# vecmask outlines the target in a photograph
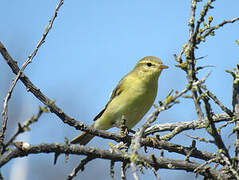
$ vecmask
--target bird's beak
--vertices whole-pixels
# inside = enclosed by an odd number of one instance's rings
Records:
[[[158,66],[158,69],[166,69],[170,67],[167,66],[162,64]]]

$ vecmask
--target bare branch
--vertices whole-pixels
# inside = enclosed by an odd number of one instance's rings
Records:
[[[134,180],[139,180],[139,177],[137,173],[137,169],[136,162],[134,161],[130,163],[132,171],[132,173]]]
[[[170,131],[174,130],[177,127],[183,127],[183,131],[188,130],[198,129],[205,128],[207,125],[208,119],[206,118],[203,119],[199,121],[199,120],[190,121],[186,122],[181,121],[178,123],[173,123],[157,124],[153,125],[145,130],[145,135],[153,134],[157,132]],[[230,121],[232,118],[226,114],[217,114],[212,117],[214,122],[216,123],[226,121]],[[237,120],[239,120],[238,118]]]
[[[18,129],[15,134],[11,137],[5,145],[6,147],[12,143],[16,138],[19,134],[24,133],[24,132],[29,130],[29,126],[33,123],[37,122],[41,116],[43,112],[47,112],[47,110],[48,112],[47,107],[39,107],[39,109],[37,115],[35,117],[33,116],[23,124],[23,127],[19,122],[18,125]]]
[[[189,21],[189,23],[188,23],[190,28],[189,33],[190,37],[192,37],[194,31],[195,21],[195,14],[196,8],[197,0],[191,0],[191,13]]]
[[[214,8],[210,5],[216,0],[208,0],[208,1],[203,7],[203,8],[200,13],[200,17],[198,21],[197,22],[197,23],[194,33],[192,37],[193,44],[196,45],[196,39],[199,32],[199,27],[200,29],[201,24],[204,20],[205,17],[207,13],[210,8]]]
[[[205,109],[209,124],[209,125],[206,129],[209,134],[214,138],[215,142],[215,143],[217,146],[222,152],[223,153],[230,159],[230,155],[227,148],[226,147],[223,141],[221,136],[218,132],[212,117],[213,113],[212,112],[211,106],[209,102],[209,98],[205,96],[202,95],[202,99],[203,99],[205,105]]]
[[[15,149],[10,152],[4,157],[0,157],[0,167],[1,167],[12,159],[18,157],[22,157],[30,155],[28,154],[51,153],[72,154],[85,155],[90,156],[94,158],[100,158],[112,160],[116,161],[129,162],[131,161],[132,153],[130,153],[119,151],[112,152],[108,150],[101,150],[96,148],[83,146],[79,145],[65,145],[57,143],[55,144],[51,144],[43,143],[43,144],[32,146],[34,145],[30,145],[27,149]],[[182,160],[176,160],[162,157],[158,158],[154,156],[139,155],[135,160],[139,164],[145,162],[153,167],[157,170],[160,168],[175,170],[186,170],[192,172],[201,165],[194,162],[189,162]],[[217,177],[221,177],[228,180],[229,176],[224,173],[224,174],[209,167],[201,167],[198,171],[201,175],[215,179],[217,179]]]
[[[235,71],[226,71],[228,72],[232,75],[233,79],[232,99],[233,112],[235,117],[233,118],[236,119],[239,117],[239,65],[237,65],[237,69],[236,67]],[[233,131],[235,131],[236,135],[235,146],[235,152],[236,162],[236,166],[238,169],[239,159],[239,123],[237,120],[235,123],[235,127]]]
[[[214,94],[207,89],[205,85],[202,85],[201,88],[205,90],[205,92],[218,106],[226,113],[230,116],[231,116],[232,118],[233,114],[230,109],[229,109],[222,104]]]
[[[231,20],[226,20],[221,23],[210,28],[206,31],[205,32],[201,37],[201,39],[205,39],[206,37],[212,33],[217,29],[218,29],[226,24],[231,23],[233,23],[239,20],[239,17],[235,18]]]
[[[121,180],[126,180],[126,173],[125,175],[127,163],[126,162],[122,162],[121,171]]]
[[[170,143],[166,141],[152,141],[151,138],[143,138],[141,141],[141,145],[151,147],[157,149],[162,149],[166,150],[170,152],[175,152],[179,154],[187,156],[190,150],[191,152],[190,158],[191,157],[192,157],[204,160],[208,160],[216,157],[216,154],[214,153],[210,153],[206,151],[201,151],[194,148],[192,152],[192,147],[186,147],[181,145]]]
[[[141,146],[140,147],[140,142],[145,130],[155,121],[159,113],[170,108],[171,107],[176,103],[177,98],[181,97],[184,94],[188,91],[190,86],[187,87],[187,88],[183,90],[179,93],[175,93],[175,94],[173,97],[169,94],[165,101],[165,103],[146,118],[145,123],[141,126],[140,130],[136,132],[131,142],[131,149],[133,154],[136,155],[138,154],[138,151]],[[136,179],[134,180],[138,180],[138,177],[136,171],[136,165],[134,161],[132,161],[131,164],[131,166],[134,178]],[[171,104],[173,105],[170,105]]]
[[[111,160],[110,163],[110,175],[112,179],[113,180],[115,180],[114,176],[115,174],[114,170],[115,162],[116,161]]]
[[[95,159],[93,157],[89,156],[88,155],[85,159],[81,160],[80,164],[75,168],[73,169],[72,173],[68,175],[67,180],[72,180],[77,174],[80,170],[83,171],[84,170],[84,166],[93,159]]]
[[[235,168],[231,162],[231,159],[226,156],[223,154],[221,154],[221,156],[225,163],[225,165],[231,173],[232,173],[236,180],[237,179],[238,180],[239,179],[239,175],[237,171],[237,169],[235,169]]]
[[[44,42],[48,34],[52,27],[54,21],[57,15],[59,9],[62,5],[64,1],[65,0],[60,0],[55,10],[54,14],[50,20],[48,25],[43,34],[41,39],[38,42],[36,46],[36,47],[18,72],[9,89],[5,98],[4,97],[3,112],[2,110],[3,121],[0,136],[0,144],[3,145],[5,131],[6,129],[8,117],[7,112],[8,102],[11,97],[12,92],[17,82],[25,69],[29,63],[31,63],[37,52],[41,46]]]
[[[189,20],[189,38],[179,54],[174,56],[178,64],[176,66],[186,72],[188,84],[180,93],[177,92],[173,95],[169,94],[163,103],[158,106],[153,113],[148,116],[140,129],[132,134],[127,134],[113,133],[95,129],[75,120],[58,107],[55,102],[43,94],[40,89],[35,86],[23,72],[28,65],[32,61],[38,50],[44,42],[47,35],[50,30],[57,15],[58,10],[63,5],[63,0],[58,0],[60,1],[50,22],[35,49],[20,69],[15,61],[11,57],[0,41],[0,51],[5,60],[12,70],[16,75],[13,84],[10,88],[6,97],[3,112],[3,119],[2,128],[0,134],[0,144],[3,149],[0,158],[0,168],[15,158],[27,156],[31,154],[46,153],[54,153],[56,162],[58,155],[65,154],[67,158],[71,154],[86,156],[72,171],[66,179],[73,179],[81,169],[83,170],[87,163],[94,159],[105,159],[110,161],[110,175],[113,180],[115,177],[114,168],[115,162],[119,161],[122,163],[121,170],[121,180],[127,179],[125,173],[127,168],[131,167],[134,179],[136,180],[140,179],[139,173],[143,171],[143,167],[151,169],[157,179],[160,179],[157,173],[157,169],[183,170],[204,176],[204,179],[239,179],[238,167],[239,159],[239,86],[238,80],[239,64],[235,71],[228,71],[234,77],[233,86],[233,111],[223,105],[213,93],[207,89],[204,83],[210,74],[209,72],[203,79],[199,80],[197,76],[200,70],[208,66],[197,66],[198,58],[194,55],[198,44],[202,42],[207,36],[213,34],[215,30],[223,26],[228,23],[233,23],[239,20],[239,18],[235,18],[231,20],[225,21],[213,27],[210,26],[213,19],[212,15],[208,17],[208,23],[204,20],[210,8],[214,8],[210,5],[216,0],[207,0],[196,20],[196,12],[197,4],[200,0],[191,0],[191,12]],[[62,122],[67,124],[78,130],[84,131],[97,136],[119,142],[116,146],[111,146],[111,150],[102,150],[97,148],[68,144],[67,139],[63,145],[58,143],[50,144],[45,143],[38,145],[31,145],[26,142],[13,142],[18,135],[28,129],[32,122],[38,119],[42,112],[39,111],[36,117],[32,117],[27,123],[19,126],[16,133],[5,143],[4,137],[7,124],[7,112],[8,101],[19,78],[22,81],[28,91],[29,91],[45,105],[50,111],[58,116]],[[180,101],[176,100],[190,90],[192,94],[192,98],[198,118],[198,120],[188,122],[170,123],[151,125],[158,117],[159,113],[168,109]],[[188,135],[190,138],[205,142],[212,142],[217,145],[218,151],[214,153],[197,149],[195,140],[193,140],[191,145],[184,146],[167,142],[183,131],[202,129],[206,129],[214,139],[211,141],[204,138],[195,137]],[[225,143],[222,139],[220,132],[221,128],[227,126],[232,123],[236,123],[232,133],[236,133],[235,150],[235,157],[231,158]],[[162,152],[167,151],[168,154],[173,153],[183,155],[184,159],[180,160],[165,158],[163,154],[156,156],[159,152],[157,150]],[[211,99],[227,114],[215,114],[209,101]],[[163,131],[169,131],[167,135],[161,136],[157,135],[154,137],[148,135]],[[151,155],[147,154],[147,148],[154,148],[156,153]],[[217,122],[227,122],[216,128]],[[140,149],[142,146],[145,150],[145,154],[141,153]],[[195,157],[200,164],[190,160]],[[16,147],[9,147],[11,143]],[[0,172],[0,179],[4,178]],[[132,152],[127,152],[130,147]],[[182,60],[184,54],[186,60]],[[199,29],[203,24],[204,28]],[[202,105],[206,105],[204,110]],[[121,130],[125,130],[123,126]]]
[[[183,134],[186,135],[186,136],[195,140],[202,141],[200,142],[212,143],[216,143],[212,140],[208,140],[203,137],[202,138],[200,137],[196,137],[189,134],[185,134],[187,133]]]
[[[99,134],[102,136],[100,137],[107,137],[111,139],[117,137],[123,138],[122,137],[121,135],[116,135],[116,133],[115,132],[113,136],[116,136],[110,138],[111,135],[112,137],[112,133],[109,137],[109,134],[106,132],[101,130],[97,130],[84,124],[77,121],[71,117],[67,115],[64,111],[57,106],[56,106],[54,101],[50,99],[41,92],[40,89],[35,86],[29,79],[25,74],[22,74],[21,78],[20,76],[20,79],[26,87],[28,91],[29,91],[38,99],[49,108],[51,112],[55,114],[65,123],[66,123],[71,126],[75,127],[75,129],[90,132],[88,133],[93,133],[94,135]],[[11,68],[14,73],[17,74],[19,71],[20,70],[18,66],[8,53],[6,49],[0,41],[0,51],[7,63]],[[117,140],[120,141],[120,139]]]

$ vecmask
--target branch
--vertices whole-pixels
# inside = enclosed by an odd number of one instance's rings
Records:
[[[224,169],[225,168],[231,172],[233,174],[234,178],[234,179],[238,180],[239,179],[239,175],[237,171],[238,171],[238,168],[237,170],[231,162],[231,159],[230,159],[226,156],[224,154],[220,154],[221,156],[221,157],[225,163]]]
[[[209,119],[205,118],[201,120],[196,120],[184,122],[182,121],[178,123],[170,123],[160,124],[156,124],[146,129],[145,134],[146,135],[153,134],[157,132],[170,131],[174,130],[177,127],[183,127],[183,130],[188,130],[201,129],[206,127],[207,125],[208,120]],[[216,123],[225,121],[229,121],[233,118],[225,114],[217,114],[212,117],[214,122]],[[237,119],[238,121],[239,119],[239,118]]]
[[[132,139],[131,144],[131,148],[132,152],[134,155],[138,154],[138,150],[140,149],[140,142],[145,131],[157,118],[160,112],[161,112],[168,109],[177,103],[176,99],[180,97],[184,94],[189,90],[190,86],[187,87],[187,88],[183,90],[179,93],[175,93],[175,94],[173,97],[169,94],[162,106],[161,106],[158,108],[146,118],[145,122],[141,127],[135,134]],[[133,160],[131,163],[131,167],[133,172],[134,179],[137,180],[139,179],[136,172],[137,168],[136,169],[136,164]]]
[[[47,97],[31,82],[27,76],[23,74],[20,78],[20,79],[27,88],[28,91],[32,92],[35,96],[37,98],[43,103],[49,107],[50,111],[54,113],[64,122],[78,130],[80,130],[88,132],[97,136],[103,137],[105,138],[112,139],[118,142],[123,141],[128,142],[126,141],[131,141],[124,138],[126,137],[119,134],[113,133],[112,133],[100,130],[97,130],[91,127],[89,127],[79,122],[72,118],[62,111],[59,107],[54,104],[54,102]],[[15,74],[19,71],[19,68],[14,60],[10,56],[5,48],[1,42],[0,45],[0,51],[7,63],[11,68]],[[169,124],[157,126],[154,126],[145,132],[148,134],[149,133],[153,133],[161,130],[163,131],[168,130],[172,130],[174,127],[180,125],[177,123],[172,123],[174,124]],[[190,122],[186,122],[181,124],[181,125],[185,125],[185,130],[199,128],[199,121],[194,121]],[[224,114],[220,114],[222,115],[215,116],[215,121],[225,121],[231,118]],[[173,152],[178,152],[177,148],[174,149],[169,147],[169,149]],[[150,147],[154,147],[151,143]],[[202,124],[200,125],[204,127]],[[144,143],[141,144],[144,145]],[[149,142],[148,145],[150,144]]]
[[[108,133],[104,131],[95,129],[75,120],[75,119],[69,116],[60,108],[56,105],[54,101],[50,99],[41,92],[39,88],[34,85],[25,74],[22,73],[20,79],[26,87],[27,91],[29,91],[38,99],[49,108],[51,112],[55,114],[65,123],[73,127],[75,127],[75,129],[85,131],[90,133],[96,135],[103,137],[107,137],[107,138],[116,140],[120,141],[121,137],[123,136],[119,136],[115,133]],[[0,43],[0,51],[5,60],[15,74],[17,74],[20,70],[16,62],[11,57],[1,42]]]
[[[229,70],[225,71],[229,73],[232,75],[233,79],[232,96],[232,100],[233,112],[235,117],[234,117],[235,119],[239,118],[239,65],[237,65],[237,69],[236,67],[235,71],[227,71]],[[235,146],[235,152],[236,162],[236,166],[238,169],[239,153],[239,122],[236,122],[235,125],[235,127],[233,131],[235,131],[236,135]]]
[[[39,145],[31,145],[26,149],[15,149],[8,153],[7,156],[0,158],[0,167],[1,167],[12,159],[18,157],[22,157],[27,156],[31,154],[48,153],[69,154],[84,155],[92,157],[124,162],[130,163],[132,155],[132,153],[130,153],[119,151],[102,150],[97,148],[89,147],[78,145],[63,145],[58,143],[52,144],[43,143]],[[157,170],[160,168],[176,170],[184,170],[192,172],[197,169],[200,175],[214,179],[218,179],[216,178],[221,177],[228,180],[229,176],[213,169],[209,167],[205,167],[197,168],[201,165],[193,162],[189,162],[182,160],[176,160],[162,157],[158,158],[153,155],[145,156],[147,155],[137,155],[136,160],[137,164],[142,164],[146,163],[148,164]]]
[[[189,30],[189,34],[191,38],[193,35],[195,23],[195,14],[196,8],[197,0],[191,0],[191,13],[190,11],[191,15],[190,13],[190,19],[188,24],[190,28]]]
[[[17,82],[21,76],[23,72],[29,63],[31,63],[36,54],[43,43],[44,43],[47,36],[52,27],[54,21],[57,15],[59,9],[62,5],[64,0],[60,0],[55,10],[54,14],[50,20],[48,25],[40,40],[38,42],[35,48],[21,68],[17,73],[15,79],[13,80],[11,85],[9,89],[5,98],[4,97],[4,102],[2,114],[3,118],[2,126],[0,136],[0,145],[3,145],[4,139],[7,123],[8,117],[7,112],[8,102],[11,97],[12,92]]]
[[[230,109],[229,109],[222,104],[214,94],[207,89],[205,85],[201,86],[201,87],[205,92],[218,106],[226,113],[230,116],[231,116],[232,118],[233,114]]]
[[[6,147],[12,143],[16,138],[19,134],[26,132],[24,131],[29,131],[30,127],[29,126],[33,123],[37,122],[41,116],[43,112],[48,112],[47,108],[45,107],[39,107],[39,109],[37,115],[35,117],[33,116],[24,123],[23,126],[19,123],[18,124],[18,128],[14,135],[11,137],[5,145],[5,147]]]
[[[210,28],[206,31],[205,32],[201,37],[201,39],[205,39],[206,37],[212,33],[217,29],[218,29],[226,24],[231,23],[233,23],[239,20],[239,17],[235,18],[231,20],[226,20],[221,23]]]
[[[40,90],[40,89],[33,85],[33,84],[26,75],[24,75],[20,77],[20,79],[24,84],[30,92],[32,92],[35,96],[37,98],[43,103],[49,107],[50,111],[54,113],[64,122],[78,130],[86,131],[87,132],[95,135],[98,136],[110,139],[112,139],[118,142],[123,141],[129,141],[131,140],[126,140],[126,137],[116,133],[112,133],[100,130],[97,130],[91,127],[87,126],[82,123],[81,123],[70,117],[65,113],[57,106],[54,103],[54,102],[44,95]],[[4,46],[0,43],[0,51],[8,64],[12,69],[15,74],[19,71],[19,69],[16,63],[7,52],[7,51]],[[226,117],[221,116],[222,120],[224,117],[226,120]],[[177,151],[177,148],[174,150]]]
[[[209,102],[209,98],[206,96],[202,95],[202,99],[203,99],[205,105],[205,109],[208,120],[208,125],[209,125],[206,129],[209,134],[214,138],[215,142],[215,143],[220,150],[226,155],[228,159],[230,159],[230,155],[223,141],[221,136],[217,130],[216,125],[215,127],[215,123],[212,118],[213,114],[210,103]]]
[[[214,153],[210,153],[206,151],[203,151],[197,150],[195,147],[192,151],[192,147],[186,147],[181,145],[170,143],[166,141],[153,141],[147,138],[143,138],[141,141],[142,146],[146,146],[151,147],[157,149],[163,149],[168,151],[169,152],[174,152],[183,155],[187,156],[189,152],[191,153],[190,157],[199,158],[197,159],[205,160],[209,160],[214,158],[218,156]]]
[[[72,173],[68,175],[67,180],[72,180],[77,174],[80,170],[83,171],[84,170],[84,166],[90,161],[95,158],[91,157],[92,156],[87,156],[85,159],[81,160],[80,164],[75,168],[73,169]]]
[[[208,0],[208,1],[203,7],[202,11],[200,13],[200,17],[198,21],[197,22],[197,23],[194,33],[192,37],[192,41],[195,46],[197,42],[196,41],[199,31],[199,29],[201,25],[201,24],[204,20],[205,17],[207,13],[210,8],[214,8],[210,5],[216,0]]]

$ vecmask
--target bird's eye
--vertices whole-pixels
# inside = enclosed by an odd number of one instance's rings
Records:
[[[154,64],[151,63],[147,63],[147,66],[150,67]]]

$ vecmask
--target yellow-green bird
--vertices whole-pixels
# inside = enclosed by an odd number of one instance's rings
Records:
[[[138,61],[138,62],[132,71],[122,78],[116,87],[113,91],[109,101],[104,108],[94,119],[95,122],[90,126],[100,130],[105,130],[109,129],[113,127],[118,127],[122,126],[122,118],[124,118],[126,127],[130,129],[136,125],[148,111],[154,103],[157,94],[158,84],[158,79],[163,69],[169,68],[165,65],[164,65],[160,59],[156,57],[152,56],[147,56]],[[82,145],[86,145],[94,136],[86,132],[83,132],[72,140],[71,143],[75,144],[78,143]]]

